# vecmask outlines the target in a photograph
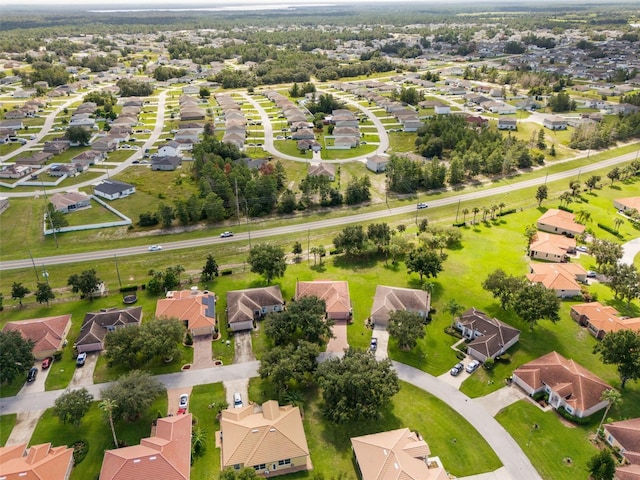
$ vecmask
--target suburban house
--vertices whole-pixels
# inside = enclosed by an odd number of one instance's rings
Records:
[[[260,412],[254,414],[254,405],[249,405],[239,408],[226,409],[221,412],[220,431],[216,433],[216,443],[221,449],[221,469],[232,468],[239,470],[245,467],[254,468],[257,474],[269,477],[284,474],[312,469],[309,451],[303,427],[300,409],[291,405],[281,406],[274,399],[264,403]]]
[[[323,163],[316,163],[314,164],[309,164],[308,171],[308,176],[323,176],[328,177],[330,181],[335,181],[335,164]]]
[[[226,310],[228,327],[231,331],[250,330],[254,329],[254,323],[268,313],[283,311],[285,303],[279,286],[271,286],[260,288],[253,288],[241,290],[228,291],[226,295],[227,305]]]
[[[100,351],[104,350],[104,340],[108,332],[120,328],[132,326],[139,326],[143,317],[142,307],[134,307],[122,309],[114,307],[112,308],[103,309],[98,312],[90,312],[85,315],[78,339],[75,344],[78,353]]]
[[[56,193],[49,198],[50,203],[52,203],[57,211],[64,213],[68,213],[75,210],[82,208],[90,207],[91,198],[83,193],[77,192],[70,192],[66,193]]]
[[[135,186],[127,183],[115,180],[105,180],[94,187],[94,194],[109,200],[113,200],[126,197],[136,192]]]
[[[623,480],[636,480],[640,479],[640,418],[631,419],[615,422],[604,425],[604,429],[605,439],[609,445],[617,451],[619,451],[621,456],[625,459],[626,464],[616,469],[616,479]]]
[[[555,235],[542,232],[538,232],[535,240],[533,240],[529,248],[529,256],[533,259],[538,259],[553,262],[565,262],[567,254],[575,252],[576,242],[575,238],[569,238],[562,235]]]
[[[551,116],[546,116],[543,120],[543,126],[551,130],[566,130],[568,123],[564,118],[557,116],[553,115]]]
[[[97,140],[92,143],[92,149],[96,151],[105,153],[108,152],[112,152],[117,149],[118,143],[114,138],[107,136]]]
[[[386,328],[388,324],[390,314],[394,311],[406,311],[418,313],[422,318],[427,318],[431,307],[430,302],[430,294],[425,291],[417,289],[402,288],[379,285],[377,285],[370,317],[374,325],[382,326]]]
[[[500,116],[498,119],[497,128],[500,130],[517,130],[517,119],[516,119],[509,117]]]
[[[66,446],[52,447],[50,443],[34,445],[27,449],[27,442],[8,446],[0,447],[0,478],[8,480],[29,479],[64,480],[69,479],[73,465],[73,449]]]
[[[153,479],[190,480],[191,454],[192,414],[186,414],[158,419],[155,430],[155,435],[141,439],[141,444],[107,451],[105,452],[99,479],[107,480]]]
[[[530,273],[526,276],[530,281],[543,284],[547,289],[555,291],[558,297],[563,298],[578,296],[581,292],[581,284],[586,283],[586,271],[581,265],[572,263],[536,263],[529,263]]]
[[[449,477],[438,457],[430,457],[430,448],[418,433],[412,432],[406,427],[394,430],[351,438],[352,449],[361,479],[366,480],[383,480],[416,479],[423,480],[447,480]]]
[[[101,152],[96,150],[89,150],[81,153],[72,158],[72,163],[92,165],[99,163],[105,160],[106,156],[105,152]]]
[[[569,414],[580,418],[589,416],[607,406],[607,401],[601,400],[601,396],[604,391],[613,388],[601,379],[572,360],[567,359],[554,351],[523,365],[514,371],[512,375],[513,382],[531,396],[539,392],[545,392],[549,394],[548,404],[557,409],[563,407]]]
[[[628,213],[633,211],[640,212],[640,195],[635,197],[629,197],[617,199],[614,200],[614,206],[616,210],[621,211],[625,213]]]
[[[489,358],[494,358],[504,353],[519,340],[520,331],[501,321],[495,318],[491,318],[484,313],[472,307],[466,311],[459,317],[455,319],[455,326],[461,333],[465,339],[471,340],[467,345],[467,353],[474,358],[482,362],[486,361]]]
[[[0,169],[0,178],[15,179],[22,178],[27,175],[31,172],[31,167],[27,165],[13,164],[14,165],[9,165]]]
[[[537,221],[537,228],[540,230],[551,233],[566,235],[578,235],[583,233],[585,229],[584,225],[575,222],[575,215],[569,212],[557,209],[548,209]]]
[[[62,349],[66,341],[66,337],[71,327],[71,314],[67,314],[57,316],[15,321],[6,323],[3,329],[4,332],[13,331],[18,331],[24,339],[34,342],[33,354],[36,359],[40,360],[53,355],[57,351]]]
[[[381,155],[378,154],[367,157],[366,165],[368,169],[376,173],[380,173],[386,171],[386,168],[391,158],[387,155]]]
[[[158,156],[162,157],[164,156],[173,157],[182,155],[180,145],[177,141],[170,141],[158,148]]]
[[[165,299],[161,299],[157,303],[155,314],[155,318],[176,318],[185,323],[188,329],[193,336],[207,335],[212,335],[216,327],[216,295],[207,291],[202,292],[196,289],[191,290],[171,291],[167,292]]]
[[[622,330],[629,330],[640,331],[640,317],[632,318],[619,317],[617,311],[612,307],[608,306],[604,306],[598,302],[592,302],[572,306],[570,312],[571,318],[577,322],[580,326],[585,326],[592,335],[598,339],[602,339],[607,333]]]
[[[155,171],[174,171],[180,166],[182,162],[182,158],[178,156],[159,156],[151,160],[151,169]]]
[[[347,320],[351,318],[352,311],[347,281],[300,281],[296,283],[295,300],[307,296],[315,296],[325,301],[326,305],[326,314],[328,318],[335,320]]]

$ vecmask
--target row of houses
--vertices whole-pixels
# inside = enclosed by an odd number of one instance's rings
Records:
[[[243,149],[247,136],[247,120],[245,115],[242,111],[241,106],[230,94],[219,94],[215,96],[216,100],[222,109],[224,121],[224,132],[222,141],[235,146],[239,149]]]

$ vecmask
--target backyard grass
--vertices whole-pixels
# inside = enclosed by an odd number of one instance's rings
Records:
[[[110,222],[119,221],[122,219],[94,200],[92,199],[90,203],[92,208],[84,208],[68,213],[65,218],[68,220],[70,226],[76,226]]]
[[[9,414],[5,415],[0,415],[0,447],[4,447],[16,422],[17,414]]]
[[[189,410],[197,420],[197,424],[193,428],[202,428],[204,432],[206,440],[206,450],[202,456],[195,458],[192,464],[191,471],[191,477],[195,480],[212,480],[217,479],[220,471],[220,450],[215,447],[215,432],[220,429],[219,423],[216,417],[221,408],[226,405],[224,386],[220,383],[215,384],[199,385],[194,387],[191,393],[189,401]],[[213,404],[213,408],[208,407]]]
[[[88,444],[88,454],[82,462],[74,466],[71,475],[71,480],[84,480],[97,478],[100,471],[105,450],[113,448],[112,434],[108,424],[98,406],[97,400],[83,419],[79,427],[68,424],[62,424],[54,414],[52,408],[47,409],[39,421],[30,442],[30,445],[52,442],[54,446],[71,445],[80,439]],[[135,422],[116,422],[115,428],[118,439],[124,441],[128,445],[138,445],[141,439],[150,435],[152,422],[157,416],[157,412],[167,412],[167,400],[166,395],[162,395],[159,399],[155,401],[144,416]]]

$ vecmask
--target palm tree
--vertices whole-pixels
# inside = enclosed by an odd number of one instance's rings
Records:
[[[615,405],[621,401],[621,393],[614,389],[607,389],[602,392],[600,399],[608,402],[606,408],[604,414],[596,431],[596,435],[600,432],[602,425],[604,422],[611,407]]]
[[[564,203],[566,203],[567,207],[569,204],[573,199],[572,193],[567,191],[567,192],[562,193],[559,198],[561,202],[561,206]]]
[[[617,218],[613,220],[613,224],[614,223],[616,229],[616,233],[618,232],[620,227],[624,222],[621,218]]]
[[[110,425],[113,437],[115,448],[118,448],[118,443],[113,420],[113,412],[117,407],[115,401],[111,399],[105,399],[99,403],[99,408],[107,415]]]
[[[500,208],[496,205],[494,204],[490,206],[491,214],[491,218],[494,219],[495,219],[495,212]]]
[[[499,212],[501,216],[503,211],[503,210],[506,206],[507,205],[503,202],[500,202],[498,206],[499,208]]]
[[[445,310],[452,315],[451,329],[453,326],[456,315],[462,311],[464,307],[458,303],[455,299],[451,299],[445,306]]]
[[[577,212],[576,213],[576,220],[578,223],[585,224],[591,220],[591,213],[584,209],[582,209]]]
[[[483,221],[486,221],[487,215],[490,213],[491,209],[487,207],[483,207],[482,212],[483,210]]]
[[[468,208],[464,208],[462,211],[463,215],[463,223],[466,223],[466,216],[469,212],[469,210]]]

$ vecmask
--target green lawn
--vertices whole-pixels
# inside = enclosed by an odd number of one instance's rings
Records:
[[[113,448],[113,439],[108,423],[99,409],[97,400],[83,419],[79,427],[68,424],[62,424],[54,414],[52,408],[46,410],[37,425],[29,445],[52,442],[53,446],[70,445],[79,440],[84,440],[88,445],[88,452],[86,457],[81,463],[74,466],[70,479],[75,480],[84,480],[97,478],[101,467],[105,450]],[[141,438],[150,436],[152,420],[157,417],[157,412],[167,412],[167,399],[164,395],[153,403],[146,415],[134,423],[124,422],[116,422],[115,427],[118,438],[130,445],[138,445]]]
[[[82,209],[68,213],[65,217],[71,226],[85,225],[110,222],[123,220],[122,219],[94,200],[91,200],[91,208]]]
[[[27,376],[26,370],[25,373],[17,377],[13,382],[0,385],[0,398],[15,396],[25,384]]]
[[[203,456],[196,458],[192,464],[191,471],[191,478],[199,480],[212,480],[217,479],[220,471],[220,450],[215,447],[215,433],[220,427],[216,417],[221,408],[226,405],[224,386],[220,383],[215,384],[199,385],[194,387],[191,393],[189,401],[189,410],[197,420],[197,424],[194,428],[200,427],[204,430],[206,438],[206,449]],[[214,407],[209,408],[210,404]]]
[[[4,447],[7,441],[16,422],[17,414],[9,414],[5,415],[0,415],[0,447]]]

